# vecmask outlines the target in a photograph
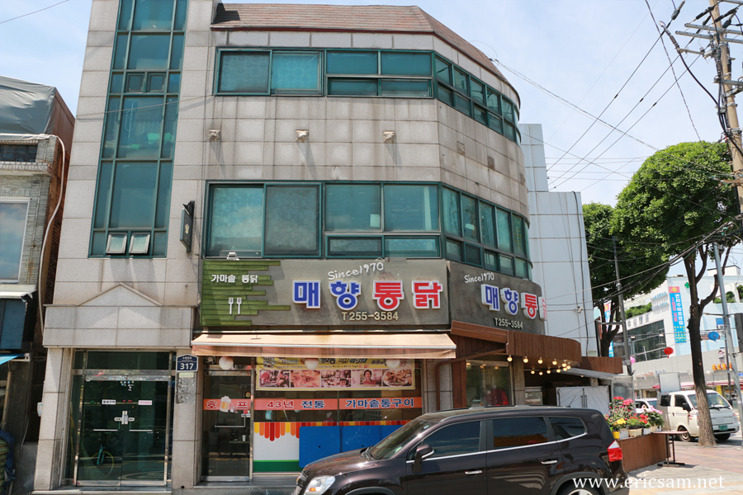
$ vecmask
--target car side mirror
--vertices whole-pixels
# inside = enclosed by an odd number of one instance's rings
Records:
[[[422,469],[422,463],[423,459],[431,455],[434,451],[428,444],[422,444],[416,447],[414,455],[414,460],[412,468],[413,473],[419,473]]]
[[[689,404],[687,403],[683,403],[681,406],[685,411],[690,412],[691,410],[691,408]]]

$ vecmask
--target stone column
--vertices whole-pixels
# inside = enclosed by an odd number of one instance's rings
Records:
[[[199,454],[201,450],[201,417],[202,409],[199,405],[203,403],[201,384],[201,378],[205,372],[203,358],[200,358],[199,371],[190,376],[184,373],[177,374],[173,405],[173,426],[172,430],[173,438],[170,460],[172,464],[172,489],[174,494],[183,489],[191,489],[200,481],[200,474],[199,467],[200,463]],[[181,349],[177,351],[177,356],[190,354],[190,349]]]
[[[34,490],[51,490],[59,488],[62,477],[65,471],[67,443],[71,437],[69,431],[69,400],[71,369],[73,349],[49,348],[47,356],[46,371],[43,391],[42,410],[34,485]]]

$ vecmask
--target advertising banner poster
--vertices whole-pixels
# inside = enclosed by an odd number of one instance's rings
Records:
[[[670,304],[671,306],[675,343],[687,343],[685,321],[681,296],[679,287],[669,287]]]
[[[398,360],[396,368],[390,368],[384,359],[319,359],[319,364],[313,369],[309,369],[301,358],[258,358],[257,367],[257,390],[273,391],[282,389],[303,390],[309,391],[318,390],[366,390],[373,389],[400,390],[415,389],[415,368],[412,360]]]

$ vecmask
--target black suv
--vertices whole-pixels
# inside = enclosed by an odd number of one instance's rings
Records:
[[[603,416],[597,410],[552,407],[513,406],[506,407],[453,410],[426,414],[408,423],[372,447],[338,454],[308,464],[298,478],[294,495],[449,495],[453,494],[524,495],[628,495],[629,489],[624,486],[627,475],[622,468],[622,453]],[[586,481],[585,487],[579,487],[574,480]]]

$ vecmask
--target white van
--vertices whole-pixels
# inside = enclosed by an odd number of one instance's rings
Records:
[[[698,438],[699,432],[696,395],[694,391],[690,390],[660,395],[657,408],[662,412],[665,422],[664,429],[681,431],[680,440],[689,441],[693,438]],[[731,405],[716,391],[707,390],[707,395],[714,433],[717,441],[727,441],[732,434],[737,432],[740,427],[736,420]]]

